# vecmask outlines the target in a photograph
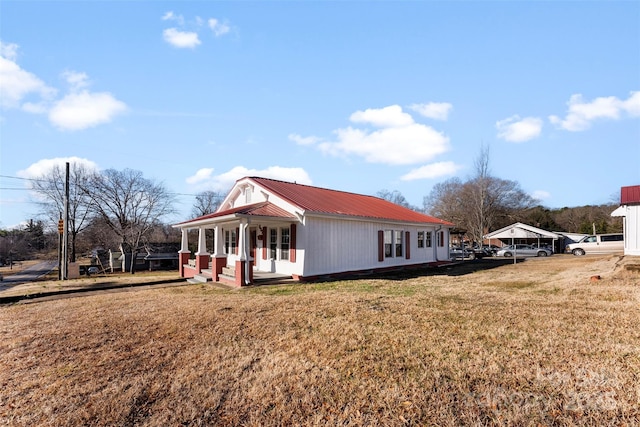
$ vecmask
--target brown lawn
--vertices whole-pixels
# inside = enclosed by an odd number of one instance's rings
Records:
[[[0,424],[16,426],[50,426],[299,425],[308,426],[341,425],[397,426],[406,425],[639,425],[640,417],[640,273],[625,267],[640,263],[640,258],[556,256],[464,274],[466,270],[454,268],[421,275],[249,288],[238,291],[217,289],[209,285],[136,291],[0,307]]]

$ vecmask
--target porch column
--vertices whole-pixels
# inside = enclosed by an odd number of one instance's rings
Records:
[[[240,286],[247,284],[251,284],[253,280],[253,270],[250,262],[248,262],[248,246],[247,242],[248,220],[242,219],[239,225],[239,260],[236,261],[236,284]]]
[[[198,230],[198,250],[195,255],[196,255],[196,267],[197,273],[201,273],[203,269],[209,269],[209,261],[210,257],[206,247],[206,229],[201,226]]]
[[[214,228],[214,241],[213,254],[211,258],[212,266],[211,268],[212,272],[212,281],[219,281],[219,276],[222,272],[223,267],[226,267],[227,261],[227,256],[224,252],[224,237],[222,232],[222,228],[217,224]]]
[[[181,248],[179,252],[178,251],[179,257],[179,271],[180,277],[184,277],[184,265],[188,263],[190,256],[190,252],[188,248],[188,229],[182,228],[181,231]]]

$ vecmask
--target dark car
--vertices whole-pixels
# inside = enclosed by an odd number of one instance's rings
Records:
[[[476,257],[475,251],[468,247],[463,248],[459,247],[451,247],[449,251],[450,255],[450,259],[454,260],[457,259],[475,259]]]
[[[499,249],[501,248],[495,245],[482,245],[482,249],[487,255],[488,256],[495,256],[495,255]]]

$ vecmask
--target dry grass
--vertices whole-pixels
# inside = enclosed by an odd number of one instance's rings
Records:
[[[616,257],[581,258],[557,256],[460,276],[441,274],[393,280],[377,279],[251,288],[238,291],[217,290],[209,286],[190,286],[0,307],[0,423],[17,426],[102,425],[248,425],[637,425],[640,421],[640,273],[621,268],[630,261]],[[600,275],[602,280],[590,282],[591,275]]]
[[[83,276],[80,278],[61,281],[57,280],[58,272],[55,270],[41,280],[17,284],[3,283],[4,288],[0,288],[0,297],[25,296],[35,296],[39,294],[50,293],[82,289],[93,289],[97,290],[117,286],[130,286],[179,279],[176,271],[140,271],[133,274],[122,272],[115,273],[95,274],[89,277]]]

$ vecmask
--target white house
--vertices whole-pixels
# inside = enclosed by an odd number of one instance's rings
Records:
[[[624,251],[624,255],[631,255],[640,256],[640,185],[634,186],[621,187],[621,198],[619,207],[610,214],[613,216],[619,216],[623,217]]]
[[[216,212],[173,225],[183,231],[179,265],[181,277],[226,282],[239,286],[253,283],[255,275],[264,273],[279,274],[302,280],[360,272],[373,272],[402,267],[436,264],[448,260],[449,232],[453,224],[400,206],[376,197],[257,177],[246,177],[237,181]],[[198,248],[193,259],[188,248],[188,230],[198,230]],[[213,247],[207,247],[206,229],[214,229]]]

